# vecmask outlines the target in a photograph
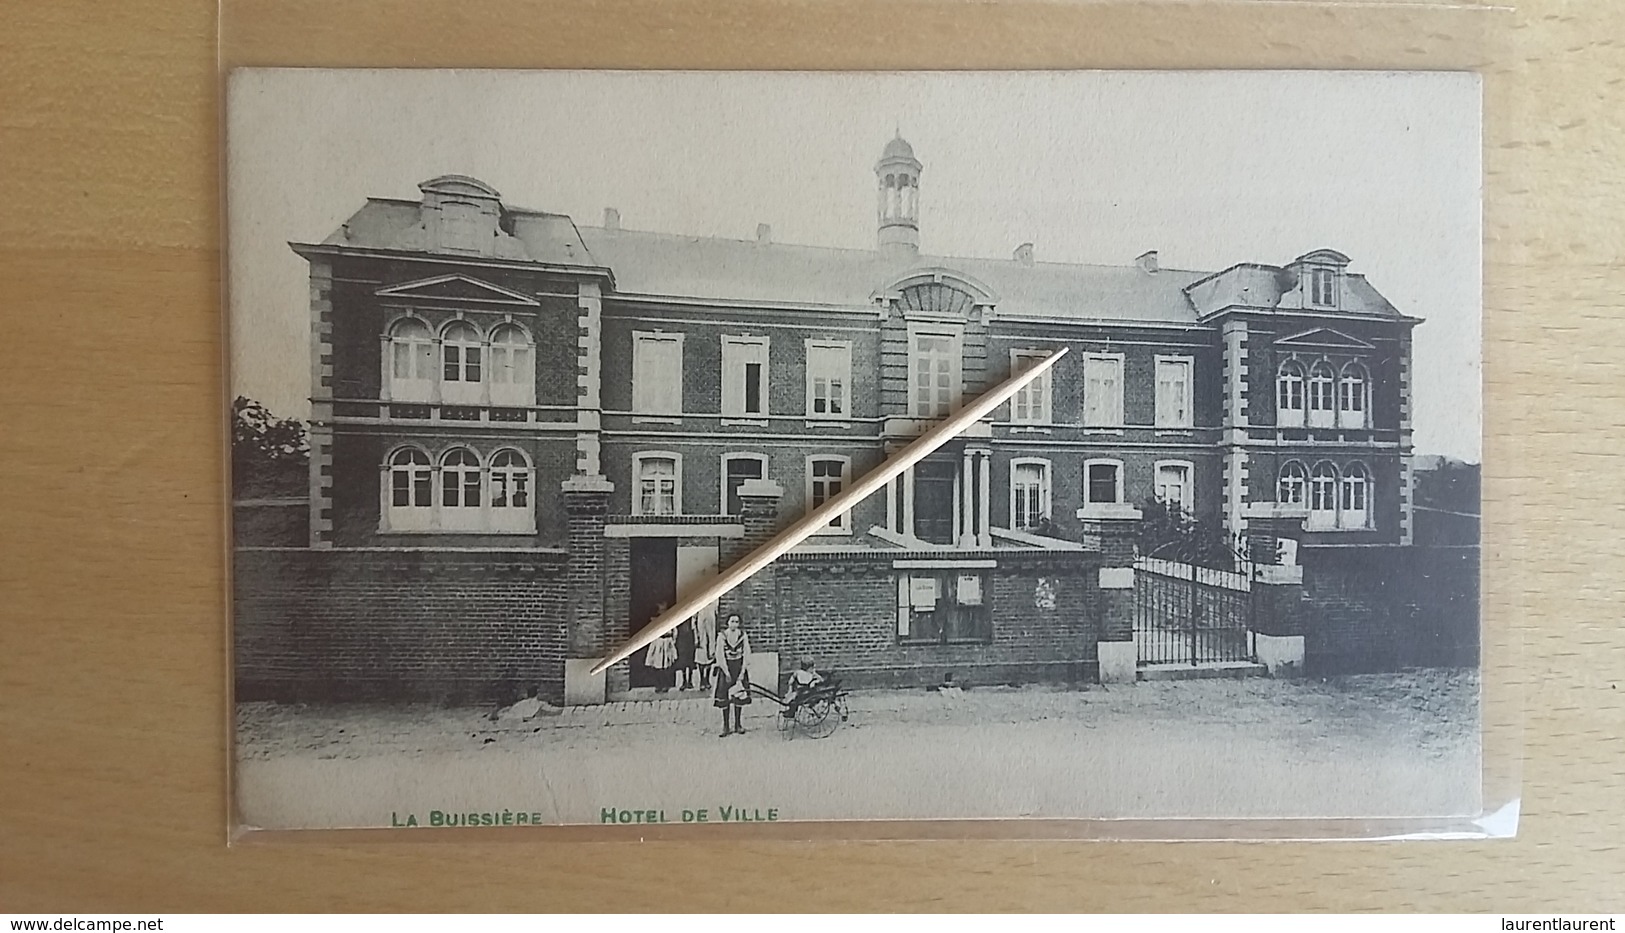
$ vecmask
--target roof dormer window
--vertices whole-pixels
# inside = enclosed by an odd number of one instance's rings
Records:
[[[446,175],[421,183],[423,232],[426,247],[431,250],[489,256],[496,252],[500,221],[503,211],[498,192],[479,180],[460,175]]]
[[[440,247],[446,250],[476,252],[483,252],[484,241],[492,235],[486,228],[484,213],[475,204],[464,202],[443,202],[440,207]]]
[[[1322,307],[1333,307],[1337,306],[1336,293],[1336,274],[1333,269],[1323,268],[1312,269],[1310,276],[1311,290],[1311,300],[1314,305]]]
[[[1292,277],[1297,278],[1297,285],[1302,295],[1303,306],[1307,308],[1340,309],[1344,270],[1350,263],[1349,257],[1335,250],[1320,249],[1298,257],[1285,270],[1289,276],[1282,283],[1284,289],[1292,288]]]

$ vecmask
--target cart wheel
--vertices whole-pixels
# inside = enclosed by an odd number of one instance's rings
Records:
[[[833,702],[826,698],[819,698],[801,705],[796,712],[796,721],[807,735],[813,738],[820,739],[828,736],[839,726],[839,716],[832,716]]]

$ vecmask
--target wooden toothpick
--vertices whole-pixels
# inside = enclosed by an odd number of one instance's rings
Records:
[[[733,565],[702,590],[676,604],[591,669],[593,675],[604,672],[733,589],[770,563],[884,486],[1015,395],[1050,368],[1068,351],[1064,346],[1021,373],[1013,376],[949,417],[859,479],[856,483]]]

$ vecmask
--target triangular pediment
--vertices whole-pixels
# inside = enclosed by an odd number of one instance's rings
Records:
[[[1276,342],[1278,346],[1293,347],[1311,347],[1319,349],[1328,348],[1350,350],[1375,350],[1374,345],[1339,331],[1327,328],[1317,328],[1287,337],[1282,338]]]
[[[536,306],[540,303],[536,299],[519,292],[461,274],[451,274],[380,288],[374,293],[381,297],[512,305]]]

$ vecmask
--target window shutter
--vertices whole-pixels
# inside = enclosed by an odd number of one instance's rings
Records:
[[[723,382],[722,403],[724,413],[732,415],[741,413],[743,409],[743,368],[739,353],[739,346],[725,338],[722,345],[722,378]]]
[[[897,623],[897,633],[899,637],[908,637],[910,633],[911,612],[909,574],[898,574]]]
[[[1123,423],[1123,396],[1120,359],[1113,357],[1095,357],[1085,360],[1085,399],[1086,423],[1095,426],[1115,426]]]
[[[664,414],[679,414],[682,410],[681,340],[674,336],[645,335],[637,338],[634,359],[634,408],[639,412]]]

